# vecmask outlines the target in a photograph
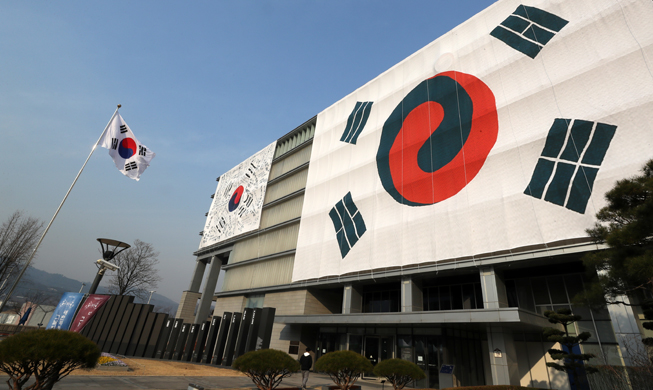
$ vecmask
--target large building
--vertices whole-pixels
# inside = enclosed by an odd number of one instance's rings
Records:
[[[569,389],[567,375],[546,367],[550,344],[541,338],[542,327],[549,326],[543,311],[566,307],[583,316],[573,331],[589,331],[593,337],[582,347],[609,364],[630,364],[633,342],[643,333],[639,313],[627,306],[610,306],[597,312],[571,305],[571,298],[582,289],[586,274],[581,255],[601,248],[589,240],[585,230],[594,225],[596,212],[605,205],[604,194],[618,179],[634,176],[653,153],[653,3],[649,0],[500,0],[283,136],[220,177],[196,256],[196,269],[176,317],[199,324],[212,315],[241,311],[247,307],[276,307],[271,346],[295,356],[307,347],[315,349],[317,357],[343,348],[360,352],[374,363],[393,357],[411,360],[428,374],[416,387],[439,388],[441,365],[453,364],[455,385],[514,384],[544,388]],[[221,272],[224,278],[219,291],[215,289]]]

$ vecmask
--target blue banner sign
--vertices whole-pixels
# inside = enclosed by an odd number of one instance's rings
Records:
[[[75,315],[77,309],[83,298],[84,294],[80,293],[72,293],[68,292],[63,295],[48,324],[46,329],[56,329],[67,330],[69,329]]]

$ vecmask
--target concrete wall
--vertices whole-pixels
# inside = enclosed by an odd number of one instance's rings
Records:
[[[245,296],[235,296],[231,297],[225,297],[217,299],[214,311],[213,316],[222,316],[226,312],[238,312],[242,313],[245,306],[246,298]]]
[[[561,349],[559,344],[543,342],[515,341],[515,346],[520,380],[519,385],[526,387],[530,387],[546,389],[570,390],[570,386],[567,374],[545,366],[547,362],[553,362],[548,355],[548,349],[554,348]]]
[[[184,323],[193,323],[195,318],[195,311],[197,307],[198,301],[202,294],[198,292],[184,291],[182,294],[181,300],[176,313],[175,318],[182,318]]]

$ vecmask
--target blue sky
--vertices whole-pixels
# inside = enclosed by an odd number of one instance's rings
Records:
[[[216,184],[215,178],[494,2],[487,0],[444,1],[440,0],[331,1],[215,1],[130,1],[4,2],[0,3],[0,141],[0,222],[19,209],[48,223],[116,107],[122,103],[120,113],[140,141],[158,155],[137,183],[118,172],[105,149],[97,149],[46,237],[33,264],[37,268],[92,282],[96,269],[92,262],[99,257],[98,236],[133,242],[136,238],[153,244],[160,253],[160,293],[176,301],[188,286],[200,237]]]

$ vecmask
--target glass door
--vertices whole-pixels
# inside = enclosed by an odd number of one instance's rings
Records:
[[[380,340],[378,337],[374,337],[366,336],[364,346],[364,355],[370,362],[374,367],[379,362],[380,348]],[[370,373],[365,373],[365,376],[374,376],[372,372],[368,372]]]
[[[385,337],[375,336],[365,336],[364,341],[364,351],[363,355],[368,359],[373,366],[384,360],[394,358],[394,337],[392,336]],[[375,375],[371,372],[363,374],[366,376],[371,377]]]
[[[433,389],[439,389],[439,385],[440,353],[440,348],[441,342],[439,337],[435,336],[428,336],[427,343],[427,352],[426,356],[427,364],[427,372],[429,387]]]

